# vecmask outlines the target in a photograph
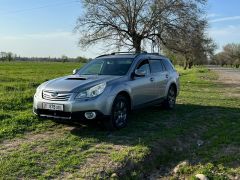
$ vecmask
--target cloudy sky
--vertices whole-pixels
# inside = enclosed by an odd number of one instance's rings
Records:
[[[63,55],[66,55],[70,57],[82,56],[91,57],[101,54],[98,47],[87,49],[81,49],[78,45],[78,35],[73,33],[77,18],[82,14],[82,7],[78,0],[4,0],[0,0],[0,51],[10,51],[22,56],[30,56],[59,57]],[[209,22],[209,27],[208,32],[210,37],[214,39],[218,46],[218,52],[224,44],[233,42],[240,43],[240,0],[209,0],[207,9]]]

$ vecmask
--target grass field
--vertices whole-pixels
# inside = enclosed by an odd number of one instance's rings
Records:
[[[78,124],[61,124],[48,120],[39,120],[32,113],[32,98],[36,88],[42,82],[52,78],[68,74],[81,65],[74,63],[45,63],[15,62],[11,63],[0,63],[0,179],[27,178],[43,179],[48,178],[100,178],[107,179],[111,176],[114,180],[120,178],[133,179],[159,177],[169,179],[178,179],[182,178],[193,179],[195,174],[202,173],[212,179],[231,179],[240,177],[240,96],[231,96],[230,93],[240,93],[223,83],[216,83],[217,75],[202,67],[196,67],[191,70],[183,71],[180,67],[181,79],[181,91],[175,111],[167,111],[160,107],[151,107],[132,113],[128,127],[122,130],[114,132],[107,132],[96,126],[82,126]],[[174,172],[173,168],[183,161],[187,162]]]

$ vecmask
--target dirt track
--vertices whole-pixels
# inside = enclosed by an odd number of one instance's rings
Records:
[[[208,70],[209,69],[216,72],[218,75],[218,79],[216,82],[223,85],[223,87],[226,91],[226,95],[230,97],[235,97],[239,98],[240,96],[240,69],[236,69],[223,67],[217,66],[208,66]]]
[[[208,66],[208,69],[212,70],[216,72],[217,72],[217,73],[219,77],[218,81],[226,84],[230,84],[234,85],[234,83],[237,87],[237,85],[240,86],[240,69],[227,68],[223,67],[215,66]]]

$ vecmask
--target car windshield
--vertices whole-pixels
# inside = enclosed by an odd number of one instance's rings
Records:
[[[81,69],[78,73],[80,75],[112,75],[121,76],[126,75],[133,61],[133,59],[119,58],[116,58],[112,59],[98,59],[94,60]]]

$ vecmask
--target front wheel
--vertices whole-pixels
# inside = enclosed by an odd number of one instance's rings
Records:
[[[174,109],[176,102],[176,96],[177,96],[175,87],[174,86],[170,86],[169,90],[168,91],[167,97],[163,104],[165,108],[170,109]]]
[[[104,123],[105,127],[109,130],[120,129],[126,126],[127,124],[129,112],[129,104],[127,98],[123,96],[119,95],[120,96],[117,96],[113,103],[111,115],[109,119],[104,121]]]

